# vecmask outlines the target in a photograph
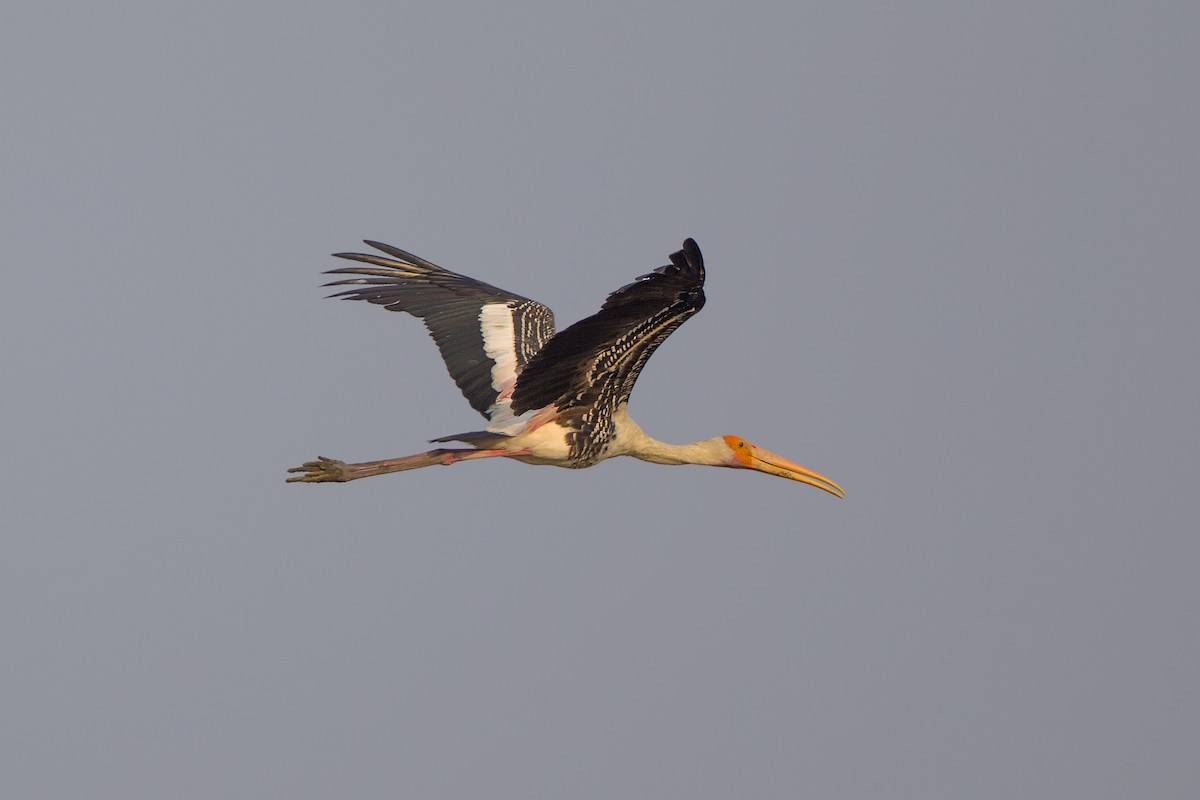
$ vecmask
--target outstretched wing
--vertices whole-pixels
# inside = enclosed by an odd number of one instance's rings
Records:
[[[613,412],[628,399],[640,371],[658,346],[689,317],[699,311],[705,303],[703,288],[705,275],[702,254],[693,239],[686,239],[681,250],[671,255],[670,263],[610,294],[599,312],[558,333],[536,353],[518,377],[511,401],[514,414],[553,404],[562,412],[577,408],[583,418],[582,428],[595,428],[595,435],[604,440]]]
[[[369,240],[364,243],[393,257],[356,253],[338,253],[334,256],[371,265],[339,268],[326,273],[365,276],[335,281],[326,286],[356,286],[331,296],[345,299],[364,300],[394,311],[407,312],[422,319],[438,347],[449,373],[473,408],[495,423],[503,423],[510,415],[508,399],[520,373],[554,334],[554,318],[549,308],[537,302],[437,266],[398,248]]]

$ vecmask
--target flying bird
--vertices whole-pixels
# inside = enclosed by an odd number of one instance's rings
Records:
[[[688,238],[667,264],[610,294],[599,312],[556,333],[552,311],[541,303],[444,269],[398,248],[368,240],[364,243],[390,257],[359,253],[338,253],[334,256],[359,263],[325,273],[356,276],[325,285],[354,287],[331,296],[365,301],[421,318],[436,343],[450,375],[470,404],[489,421],[484,430],[441,437],[430,443],[464,442],[468,448],[440,448],[401,458],[352,464],[323,457],[289,470],[288,482],[342,482],[383,474],[482,458],[505,457],[531,464],[584,468],[614,456],[630,456],[660,465],[694,464],[749,469],[805,483],[842,498],[845,492],[833,481],[731,434],[684,445],[670,445],[649,437],[627,414],[627,404],[636,379],[657,346],[705,304],[703,258],[697,243]]]

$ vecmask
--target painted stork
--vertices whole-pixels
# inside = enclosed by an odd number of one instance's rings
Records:
[[[480,458],[505,457],[529,463],[584,469],[613,456],[630,456],[660,465],[694,464],[751,469],[805,483],[843,498],[843,489],[829,479],[730,434],[685,445],[669,445],[647,436],[627,414],[627,402],[639,373],[658,346],[705,303],[703,258],[697,244],[690,238],[670,258],[670,263],[611,293],[599,312],[556,334],[551,309],[535,301],[442,268],[397,248],[369,240],[364,243],[392,257],[358,253],[338,253],[334,256],[360,263],[326,273],[357,275],[325,285],[356,287],[331,296],[365,301],[421,318],[435,341],[450,374],[470,404],[489,421],[485,430],[432,439],[432,443],[463,442],[470,448],[440,448],[401,458],[353,464],[323,457],[289,470],[288,482],[342,482],[383,474]]]

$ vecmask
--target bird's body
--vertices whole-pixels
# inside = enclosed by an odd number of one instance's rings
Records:
[[[379,474],[480,458],[506,457],[532,464],[582,468],[616,456],[630,456],[654,463],[746,467],[808,483],[840,497],[844,492],[832,481],[730,435],[684,445],[671,445],[649,438],[627,414],[628,397],[644,364],[666,337],[704,306],[704,262],[698,246],[689,238],[668,264],[611,293],[599,312],[556,334],[552,312],[542,304],[443,269],[397,248],[367,241],[393,258],[346,252],[334,255],[365,264],[330,271],[361,276],[337,281],[329,286],[355,286],[334,296],[374,303],[421,318],[436,342],[451,375],[471,405],[489,421],[484,430],[433,439],[433,443],[464,442],[471,448],[442,448],[403,458],[353,464],[322,458],[291,470],[290,482],[341,482]]]

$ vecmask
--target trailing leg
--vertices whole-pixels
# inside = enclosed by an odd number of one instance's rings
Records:
[[[434,465],[450,465],[459,461],[482,458],[499,457],[523,454],[504,450],[450,449],[443,448],[401,458],[351,464],[321,456],[315,461],[307,462],[299,467],[289,469],[288,473],[302,473],[289,478],[286,482],[344,482],[372,476],[421,468]]]

